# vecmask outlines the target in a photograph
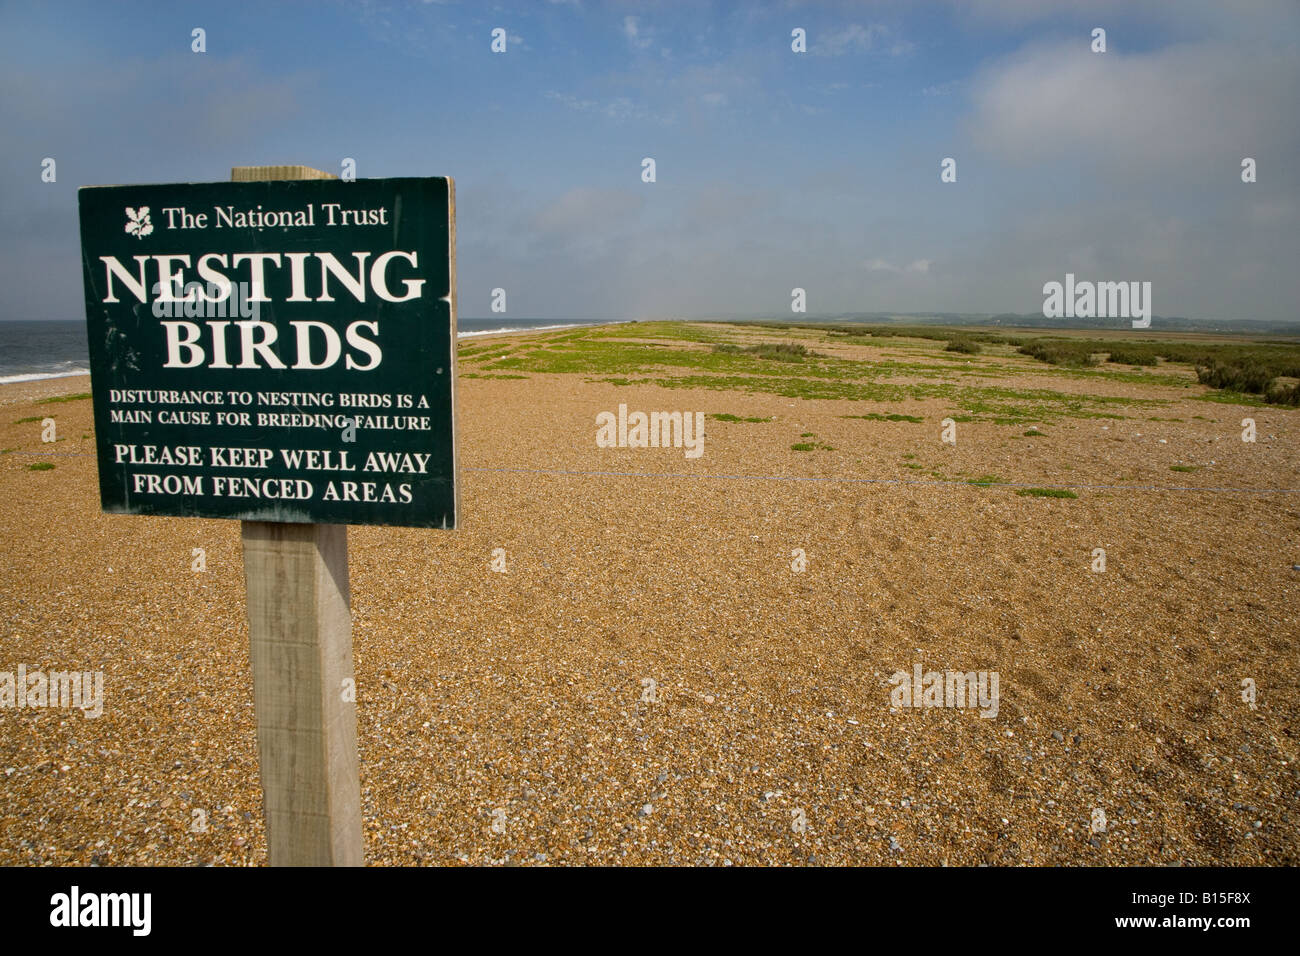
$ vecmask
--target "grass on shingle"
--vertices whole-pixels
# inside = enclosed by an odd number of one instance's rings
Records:
[[[978,343],[967,337],[959,337],[951,340],[945,347],[945,351],[971,355],[980,354],[981,348]]]
[[[831,451],[835,450],[833,447],[821,442],[812,441],[796,443],[791,445],[791,450],[800,451],[805,451],[822,450]],[[805,432],[799,437],[806,438],[816,438],[815,434],[811,432]]]
[[[717,353],[742,354],[751,354],[763,359],[791,362],[801,362],[810,357],[817,357],[815,353],[809,351],[802,343],[762,343],[743,347],[732,344],[715,344],[712,350]]]
[[[1065,489],[1041,488],[1025,488],[1017,491],[1017,495],[1049,498],[1076,499],[1078,496],[1072,491]]]
[[[1214,390],[1194,397],[1209,401],[1251,405],[1300,403],[1300,343],[1120,341],[1118,334],[1080,338],[944,328],[811,327],[800,323],[730,323],[696,327],[684,323],[652,322],[567,331],[504,345],[480,343],[460,349],[471,373],[571,373],[619,385],[640,382],[671,388],[703,388],[774,394],[797,399],[864,401],[896,406],[908,400],[944,399],[948,416],[962,420],[1026,426],[1066,418],[1125,418],[1121,411],[1153,409],[1170,404],[1168,400],[1076,394],[1060,390],[1060,378],[1133,382],[1182,391],[1197,389],[1196,377]],[[726,341],[740,327],[815,343],[888,339],[921,361],[866,361],[819,354],[800,341],[747,344]],[[966,368],[980,377],[953,379],[953,370],[936,343],[977,342],[992,360]],[[1015,389],[980,383],[992,377],[1025,373],[1028,364],[1014,356],[1013,348],[1052,365],[1037,371],[1055,388]],[[1103,359],[1110,356],[1152,371],[1131,372]],[[884,417],[884,421],[911,420],[920,416]]]
[[[919,416],[913,416],[896,413],[883,414],[879,413],[868,413],[860,415],[842,415],[837,417],[848,419],[855,419],[876,421],[880,421],[920,423],[924,421],[923,417]]]

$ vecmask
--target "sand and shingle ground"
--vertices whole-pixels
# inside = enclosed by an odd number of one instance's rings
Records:
[[[464,528],[455,532],[362,527],[349,529],[366,858],[370,863],[1001,864],[1296,864],[1300,843],[1296,732],[1300,654],[1300,495],[1220,490],[1300,488],[1300,411],[1202,401],[1194,377],[1075,376],[1006,355],[953,358],[937,342],[804,340],[833,361],[878,363],[880,392],[823,398],[836,376],[723,387],[679,355],[708,349],[712,331],[681,337],[620,327],[618,342],[639,342],[641,369],[619,371],[575,350],[595,334],[566,332],[467,342],[459,386]],[[89,391],[86,378],[0,387],[0,668],[104,670],[107,688],[103,717],[53,709],[0,710],[0,864],[257,864],[265,862],[238,524],[228,521],[107,516],[99,512],[89,401],[35,404],[40,397]],[[691,460],[679,449],[598,449],[594,417],[622,403],[634,410],[687,410],[767,421],[707,420],[704,456]],[[927,670],[998,671],[1001,697],[996,719],[963,709],[890,710],[890,675],[919,663]],[[933,383],[1007,389],[1034,423],[998,424],[993,393],[927,392]],[[1077,499],[1018,495],[1025,486],[1069,486]],[[726,333],[738,344],[792,338],[751,329]],[[54,416],[62,442],[42,444],[39,418]],[[944,416],[960,417],[955,447],[939,441]],[[1030,395],[1045,388],[1071,392],[1073,406]],[[1257,420],[1258,441],[1241,442],[1241,418]],[[1244,678],[1258,687],[1254,710],[1241,699]],[[192,572],[192,548],[205,549],[207,571]],[[506,573],[489,568],[495,548],[506,550]],[[1092,571],[1096,548],[1106,549],[1106,572]],[[793,550],[806,553],[806,571],[792,571]],[[919,421],[843,417],[904,414]]]

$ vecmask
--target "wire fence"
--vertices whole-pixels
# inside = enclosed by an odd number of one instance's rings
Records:
[[[945,486],[1027,488],[1056,490],[1191,492],[1257,494],[1300,494],[1300,488],[1259,488],[1150,485],[1115,485],[1080,483],[1058,484],[1035,482],[986,481],[969,479],[901,479],[828,476],[762,475],[653,472],[631,472],[493,467],[462,467],[459,471],[481,473],[506,473],[576,477],[635,478],[742,481],[782,481],[913,486]],[[14,451],[8,453],[18,456],[95,457],[91,452],[32,452]]]

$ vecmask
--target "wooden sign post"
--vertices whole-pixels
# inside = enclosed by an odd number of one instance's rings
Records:
[[[79,193],[83,268],[101,506],[106,513],[240,519],[261,779],[271,865],[362,865],[363,853],[347,538],[349,524],[455,529],[459,512],[455,438],[456,305],[454,184],[448,176],[349,180],[301,166],[235,167],[231,182],[83,187]]]
[[[242,521],[241,529],[261,782],[270,865],[362,866],[363,854],[346,525]],[[233,167],[232,181],[332,179],[332,175],[304,166]]]

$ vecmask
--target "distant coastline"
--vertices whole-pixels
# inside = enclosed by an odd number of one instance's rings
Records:
[[[606,320],[537,325],[516,325],[475,329],[467,329],[464,325],[470,322],[484,322],[488,320],[463,320],[458,325],[457,340],[484,336],[561,330],[571,328],[584,328],[605,325],[624,324],[632,320]]]
[[[684,318],[677,320],[777,327],[855,325],[900,326],[938,326],[1001,329],[1014,328],[1068,332],[1111,330],[1135,335],[1176,332],[1252,336],[1300,336],[1300,325],[1262,320],[1199,320],[1155,316],[1150,329],[1133,331],[1123,320],[1048,320],[1037,314],[905,313],[870,312],[786,317],[745,315]],[[90,373],[84,320],[0,320],[0,385],[76,376]],[[547,319],[459,318],[457,339],[623,324],[638,320],[618,319],[593,319],[566,321]]]
[[[20,320],[0,321],[0,385],[47,380],[89,374],[89,363],[84,320]],[[465,318],[458,321],[458,340],[494,335],[521,334],[619,323],[627,320],[595,320],[560,322],[550,319],[519,319],[508,321],[497,318]]]
[[[89,368],[79,368],[66,371],[52,372],[19,373],[11,375],[0,375],[0,385],[60,378],[72,377],[89,374]]]

